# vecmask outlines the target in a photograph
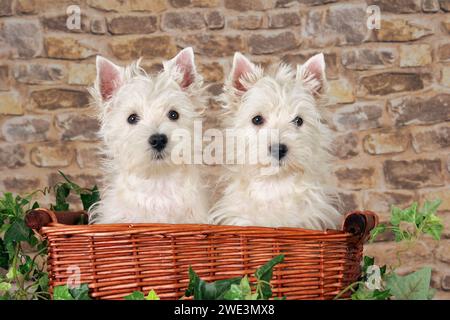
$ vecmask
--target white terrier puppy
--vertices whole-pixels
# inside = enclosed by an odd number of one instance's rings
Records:
[[[278,137],[275,141],[263,144],[263,151],[276,165],[272,174],[265,173],[266,164],[250,164],[247,158],[241,165],[235,165],[228,169],[223,180],[227,182],[221,198],[211,209],[210,222],[215,224],[234,225],[246,225],[276,227],[297,227],[320,230],[339,227],[342,217],[332,204],[336,198],[333,192],[327,191],[324,186],[329,173],[327,164],[329,156],[328,150],[331,134],[323,122],[319,109],[326,89],[325,66],[323,54],[315,55],[295,70],[286,65],[281,65],[266,73],[262,69],[251,62],[240,53],[235,53],[231,74],[225,84],[223,96],[224,118],[224,125],[228,133],[239,136],[246,131],[245,150],[250,149],[249,141],[263,130],[275,131]],[[227,149],[226,154],[236,151]]]
[[[205,102],[202,77],[196,72],[193,49],[187,47],[171,60],[163,63],[163,71],[154,76],[149,76],[139,66],[139,61],[126,68],[120,67],[101,57],[97,56],[97,80],[91,92],[99,109],[99,117],[101,124],[100,134],[104,142],[105,166],[105,187],[102,191],[102,200],[90,210],[89,222],[94,223],[207,223],[208,203],[199,168],[188,163],[178,164],[172,160],[171,153],[177,143],[172,135],[179,130],[187,131],[193,136],[195,120],[201,120]]]

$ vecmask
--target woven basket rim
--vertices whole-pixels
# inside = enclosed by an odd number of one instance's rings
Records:
[[[165,231],[173,230],[182,231],[192,231],[215,232],[219,231],[224,232],[254,232],[261,231],[265,232],[272,231],[276,232],[297,233],[316,235],[341,235],[348,234],[350,237],[354,235],[343,230],[332,229],[322,230],[317,230],[292,227],[275,227],[253,226],[214,225],[208,224],[177,224],[155,223],[131,223],[109,224],[81,225],[67,225],[56,223],[51,223],[41,229],[43,233],[53,230],[62,229],[69,231],[84,231],[98,232],[126,230],[131,230],[135,229],[141,231],[144,229],[154,229],[159,228]]]
[[[216,234],[228,235],[232,234],[252,237],[263,236],[264,238],[271,237],[297,237],[301,236],[309,238],[321,238],[327,241],[331,241],[338,238],[357,239],[362,242],[366,241],[371,231],[377,224],[378,218],[376,214],[370,211],[355,211],[345,214],[342,229],[315,230],[293,227],[238,226],[228,225],[194,224],[141,223],[131,223],[78,225],[76,220],[85,215],[85,211],[75,212],[54,212],[44,208],[38,208],[27,213],[26,220],[27,225],[44,236],[57,235],[109,236],[128,235],[143,233],[147,235],[156,235],[164,237],[181,236],[189,235],[203,237]]]
[[[121,224],[87,225],[64,225],[52,223],[40,229],[40,233],[44,236],[75,236],[98,237],[139,235],[143,235],[159,237],[171,237],[188,236],[194,238],[198,238],[221,235],[224,236],[244,236],[248,238],[273,238],[296,239],[302,238],[306,241],[314,239],[320,239],[326,242],[347,239],[347,241],[357,241],[361,238],[351,233],[340,230],[329,230],[323,231],[298,228],[278,228],[245,226],[233,226],[194,224]]]

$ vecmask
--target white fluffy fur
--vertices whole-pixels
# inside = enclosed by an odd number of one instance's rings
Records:
[[[333,192],[324,185],[329,174],[328,165],[329,155],[328,151],[331,135],[328,129],[321,119],[319,108],[326,88],[323,55],[317,55],[295,70],[286,65],[276,66],[267,72],[253,64],[240,54],[236,53],[231,74],[225,85],[225,89],[222,98],[224,110],[224,127],[231,130],[248,129],[250,133],[263,128],[279,129],[280,143],[286,144],[290,150],[280,162],[280,169],[277,174],[271,175],[261,174],[261,165],[235,165],[228,167],[223,176],[225,187],[221,198],[211,209],[210,222],[215,224],[236,225],[250,225],[276,227],[298,227],[321,230],[329,228],[339,228],[341,221],[341,216],[332,204],[337,200]],[[261,128],[253,125],[251,119],[257,115],[261,115],[267,120]],[[299,128],[291,122],[297,116],[301,116],[305,123]]]
[[[139,61],[126,68],[116,66],[104,58],[97,57],[98,78],[91,92],[95,99],[101,124],[100,134],[104,142],[104,156],[105,186],[101,193],[102,199],[99,204],[90,209],[90,223],[201,223],[207,222],[208,202],[198,166],[186,164],[178,165],[171,162],[170,153],[175,143],[170,138],[174,130],[182,128],[193,132],[193,122],[197,119],[201,119],[205,103],[202,77],[197,74],[193,60],[193,52],[190,47],[182,51],[173,59],[164,63],[164,70],[154,76],[147,75],[139,66]],[[164,151],[165,159],[158,159],[148,142],[149,137],[156,133],[167,134],[169,141]],[[140,118],[138,124],[130,125],[126,119],[135,112]],[[177,121],[168,120],[167,113],[171,110],[176,110],[180,116]],[[102,85],[106,82],[109,89],[113,88],[113,93],[110,98],[105,98]],[[186,86],[186,79],[191,80],[190,84]]]

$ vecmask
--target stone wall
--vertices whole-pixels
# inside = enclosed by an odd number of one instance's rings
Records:
[[[90,98],[85,89],[95,77],[95,54],[101,54],[123,65],[143,55],[145,68],[150,71],[159,70],[161,59],[170,58],[182,47],[194,46],[200,71],[211,85],[210,94],[218,94],[225,74],[229,73],[232,54],[238,50],[250,55],[254,61],[265,64],[282,60],[291,63],[301,63],[312,54],[323,51],[328,65],[327,74],[330,83],[329,120],[336,138],[335,167],[329,178],[341,189],[347,210],[362,208],[374,210],[385,220],[391,204],[405,206],[416,200],[439,197],[443,200],[440,214],[446,225],[444,239],[439,243],[426,240],[407,253],[403,263],[405,272],[423,265],[431,265],[433,269],[433,286],[438,289],[437,298],[450,298],[450,123],[450,0],[378,0],[356,1],[318,0],[135,0],[131,1],[111,0],[1,0],[0,8],[0,189],[21,193],[54,184],[58,179],[57,169],[61,169],[82,185],[91,186],[101,177],[95,152],[98,124],[90,113]],[[380,262],[395,263],[395,245],[389,238],[367,246],[367,253],[376,255]],[[369,30],[366,26],[366,6],[373,3],[381,7],[381,30]],[[81,27],[76,30],[68,30],[66,8],[74,3],[81,9]]]

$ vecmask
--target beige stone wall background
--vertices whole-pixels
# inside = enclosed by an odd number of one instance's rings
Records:
[[[193,45],[200,71],[211,85],[211,95],[218,93],[225,74],[229,73],[232,54],[237,50],[244,52],[257,62],[265,64],[282,60],[291,63],[301,63],[312,54],[323,51],[326,56],[328,78],[330,82],[329,122],[336,137],[335,168],[329,177],[341,190],[347,209],[371,209],[381,214],[382,220],[386,219],[390,204],[405,206],[416,200],[443,198],[440,214],[445,223],[444,237],[439,243],[428,240],[420,242],[415,249],[407,252],[402,270],[406,272],[427,264],[433,267],[433,286],[438,289],[437,298],[450,298],[450,90],[450,0],[377,0],[355,1],[319,0],[130,0],[0,0],[0,190],[22,193],[54,184],[58,178],[57,169],[61,169],[82,185],[91,186],[101,177],[95,155],[97,122],[89,116],[90,98],[85,89],[95,77],[95,54],[101,54],[123,65],[143,55],[145,69],[152,71],[158,70],[162,59],[170,58],[182,47]],[[390,238],[367,246],[367,253],[376,255],[380,263],[395,263],[395,245]],[[372,31],[366,28],[366,7],[371,4],[379,5],[382,15],[381,29]],[[66,8],[74,3],[81,8],[81,30],[68,30],[66,26]]]

